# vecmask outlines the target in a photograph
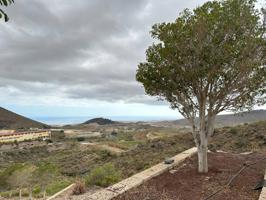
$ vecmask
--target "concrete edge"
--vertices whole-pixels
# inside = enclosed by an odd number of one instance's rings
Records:
[[[62,194],[69,190],[76,185],[75,184],[74,182],[73,184],[72,184],[68,186],[62,190],[56,193],[52,196],[48,198],[47,199],[47,200],[51,200],[56,198]]]
[[[159,175],[173,168],[178,165],[182,162],[187,158],[190,157],[197,152],[197,147],[192,148],[178,154],[171,158],[175,161],[171,164],[164,164],[163,162],[156,165],[152,167],[134,175],[115,184],[107,188],[105,188],[97,192],[82,199],[83,200],[111,200],[111,199],[120,195],[129,190],[138,186],[154,177]]]
[[[261,191],[261,193],[259,199],[260,200],[266,200],[266,188],[265,184],[266,180],[266,169],[265,171],[264,182],[264,186]]]

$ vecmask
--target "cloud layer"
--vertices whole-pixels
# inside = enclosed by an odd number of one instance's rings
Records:
[[[135,80],[135,73],[138,63],[145,59],[145,50],[152,42],[149,33],[152,25],[157,22],[173,21],[184,8],[193,8],[205,1],[191,0],[186,1],[168,0],[163,1],[159,0],[92,0],[86,1],[82,0],[68,1],[63,0],[51,1],[29,0],[25,1],[18,1],[6,10],[11,20],[5,24],[1,22],[0,37],[0,58],[1,62],[0,71],[0,92],[5,95],[0,97],[0,102],[10,101],[12,103],[24,104],[36,102],[43,104],[57,104],[69,102],[88,101],[158,104],[155,99],[145,96],[143,88]]]

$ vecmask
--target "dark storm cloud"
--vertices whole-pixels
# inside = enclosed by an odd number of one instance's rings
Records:
[[[82,99],[108,101],[155,103],[155,101],[145,96],[143,88],[135,80],[136,65],[145,58],[144,51],[151,42],[148,31],[153,23],[173,19],[180,11],[187,7],[194,7],[200,2],[191,0],[184,2],[173,0],[162,1],[158,0],[87,0],[67,1],[63,0],[51,1],[28,0],[26,1],[18,1],[7,10],[11,20],[5,24],[1,22],[0,37],[0,58],[1,62],[0,71],[0,87],[9,89],[23,95],[39,95],[56,90],[70,99]]]

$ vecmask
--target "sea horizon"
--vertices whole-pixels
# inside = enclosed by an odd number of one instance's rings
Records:
[[[32,116],[31,119],[44,123],[48,125],[69,125],[82,123],[88,120],[101,117],[102,116]],[[124,122],[129,122],[148,121],[156,121],[173,120],[177,120],[181,118],[177,116],[176,117],[174,116],[104,116],[101,118],[111,119],[109,120]]]

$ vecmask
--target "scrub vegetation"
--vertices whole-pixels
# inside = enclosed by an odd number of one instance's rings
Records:
[[[175,129],[145,125],[145,131],[142,126],[138,124],[132,124],[131,130],[135,127],[130,133],[125,130],[121,131],[117,130],[117,135],[111,132],[102,136],[96,137],[79,142],[72,137],[63,139],[59,141],[40,146],[32,146],[28,142],[28,149],[26,147],[2,151],[0,162],[0,180],[1,196],[9,198],[16,196],[28,196],[32,193],[32,197],[38,197],[49,196],[57,192],[72,183],[76,182],[77,179],[86,184],[87,189],[95,185],[103,187],[107,186],[161,162],[165,159],[194,146],[193,138],[189,131],[185,132],[183,130],[179,132]],[[266,151],[266,138],[265,134],[266,126],[266,121],[263,121],[255,123],[215,129],[213,139],[210,140],[209,149],[214,152],[218,150],[236,153],[250,151]],[[119,148],[122,142],[124,152],[118,154],[108,150],[100,148],[100,146],[86,145],[86,142],[102,144],[107,145],[109,142]],[[151,139],[147,136],[154,132],[158,136]],[[100,128],[109,130],[110,126],[103,126]]]

